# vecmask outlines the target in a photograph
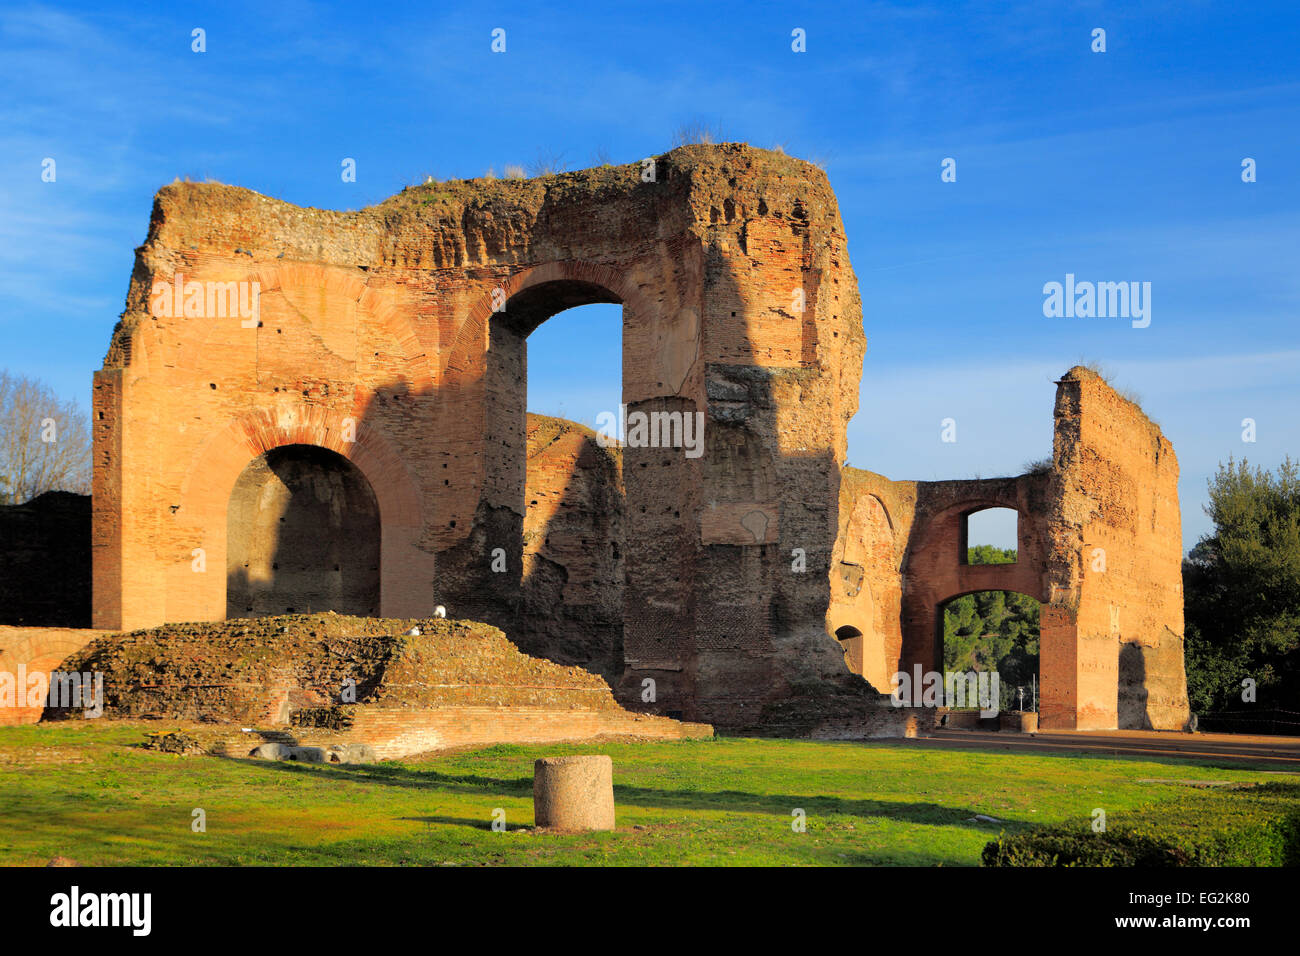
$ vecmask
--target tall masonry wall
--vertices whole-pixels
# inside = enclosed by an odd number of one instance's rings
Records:
[[[1181,527],[1177,493],[1178,463],[1170,442],[1136,404],[1115,393],[1096,373],[1076,368],[1059,383],[1055,411],[1056,422],[1053,527],[1059,614],[1076,629],[1072,655],[1067,647],[1042,662],[1044,686],[1051,681],[1062,688],[1063,713],[1043,712],[1049,725],[1073,722],[1079,728],[1181,729],[1189,718],[1183,651],[1183,613]]]

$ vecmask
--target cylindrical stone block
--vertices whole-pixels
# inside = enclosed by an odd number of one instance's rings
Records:
[[[539,759],[535,762],[534,785],[535,823],[537,827],[568,831],[611,830],[616,826],[612,784],[612,759],[606,755],[584,755]]]

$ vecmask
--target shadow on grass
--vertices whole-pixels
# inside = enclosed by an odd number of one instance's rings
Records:
[[[947,738],[928,738],[924,744],[900,744],[894,741],[854,741],[854,745],[906,749],[919,754],[937,751],[995,756],[1020,756],[1028,758],[1070,758],[1086,760],[1134,762],[1241,772],[1300,772],[1300,762],[1290,757],[1271,757],[1262,755],[1207,752],[1179,752],[1166,749],[1139,750],[1126,747],[1044,740],[1029,747],[1021,743]]]
[[[614,784],[614,797],[617,806],[743,814],[770,814],[789,818],[795,809],[802,809],[810,818],[838,815],[862,818],[879,818],[904,823],[938,826],[957,826],[985,833],[1022,829],[1034,824],[1030,821],[1000,818],[998,823],[971,820],[974,810],[954,808],[931,802],[911,802],[809,795],[757,794],[734,790],[679,790]],[[474,774],[454,774],[433,770],[416,770],[400,765],[331,765],[314,769],[312,765],[226,757],[269,772],[321,773],[336,781],[364,785],[380,785],[474,796],[528,798],[532,793],[532,780],[528,777],[496,777]],[[482,826],[482,821],[473,821],[474,826]]]
[[[1028,748],[993,742],[986,743],[930,738],[923,745],[900,740],[843,741],[849,746],[873,749],[904,750],[919,756],[937,752],[996,758],[1011,757],[1033,760],[1045,759],[1052,760],[1064,759],[1122,764],[1140,763],[1195,770],[1218,770],[1236,773],[1300,773],[1293,763],[1257,758],[1201,753],[1184,755],[1171,752],[1128,752],[1121,750],[1108,751],[1063,745]]]

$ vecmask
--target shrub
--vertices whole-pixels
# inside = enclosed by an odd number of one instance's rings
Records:
[[[1104,832],[1094,833],[1087,823],[1069,823],[1037,828],[1010,836],[1004,835],[984,846],[982,864],[991,866],[1300,866],[1300,784],[1276,783],[1238,790],[1190,795],[1177,800],[1113,816]]]
[[[536,158],[528,165],[529,176],[533,178],[559,174],[567,170],[567,166],[562,153],[544,149],[539,149]]]
[[[697,144],[712,145],[723,141],[723,134],[718,126],[698,120],[680,125],[674,132],[671,145],[675,148],[680,146]]]

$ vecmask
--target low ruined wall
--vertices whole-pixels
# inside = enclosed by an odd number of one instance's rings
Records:
[[[348,728],[336,729],[297,726],[283,730],[202,724],[170,724],[194,749],[185,752],[203,752],[231,758],[247,758],[264,743],[278,743],[290,747],[317,747],[328,751],[332,747],[365,744],[381,761],[456,748],[511,744],[574,743],[606,739],[677,740],[712,737],[712,727],[622,711],[540,706],[451,706],[424,709],[367,707],[358,710]]]
[[[70,657],[63,665],[66,670],[102,672],[106,717],[287,725],[297,711],[375,706],[423,709],[445,706],[549,706],[611,711],[619,709],[605,680],[577,667],[567,667],[521,654],[499,629],[476,622],[428,619],[418,621],[352,617],[330,614],[290,615],[216,623],[180,624],[101,638]]]
[[[541,743],[590,739],[604,736],[680,739],[712,735],[712,727],[621,710],[604,680],[577,667],[567,667],[521,654],[498,629],[478,623],[440,620],[396,621],[323,614],[272,617],[215,624],[174,625],[129,634],[0,628],[0,662],[103,674],[103,718],[259,727],[254,734],[217,729],[199,736],[219,738],[219,752],[245,757],[269,731],[302,739],[327,736],[334,742],[365,742],[383,759],[454,747],[506,743]],[[41,714],[5,707],[0,722],[34,722]],[[354,703],[340,693],[348,680],[356,682]],[[80,712],[46,713],[45,718],[78,719]]]
[[[359,713],[347,735],[370,744],[381,759],[394,759],[407,755],[452,748],[503,743],[551,743],[589,740],[601,737],[665,739],[687,739],[712,736],[712,729],[707,725],[621,711],[605,711],[521,706],[517,707],[457,707],[415,712],[410,710],[368,709]]]
[[[97,638],[104,636],[106,632],[87,629],[0,626],[0,672],[13,682],[13,702],[5,700],[0,707],[0,726],[38,723],[42,716],[45,706],[27,707],[26,679],[38,674],[44,675],[44,684],[48,686],[50,672],[59,669],[65,660],[76,655]],[[19,682],[20,674],[25,681]]]
[[[825,740],[855,740],[885,738],[909,738],[930,735],[936,724],[936,709],[932,708],[893,705],[889,697],[863,694],[846,682],[841,694],[819,696],[811,694],[769,704],[755,723],[743,731],[758,736],[770,736]]]

